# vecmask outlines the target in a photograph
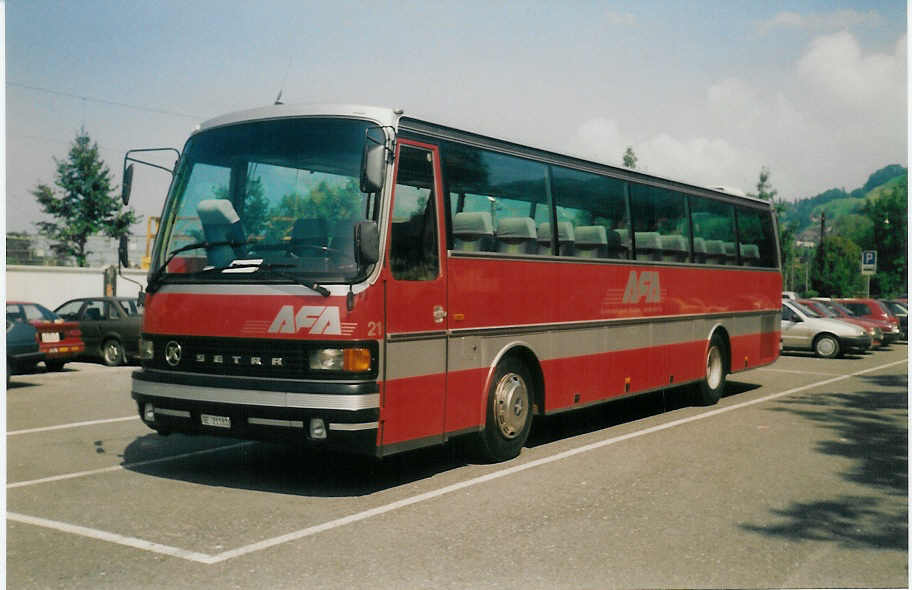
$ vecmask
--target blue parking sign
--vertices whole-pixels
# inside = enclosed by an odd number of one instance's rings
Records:
[[[877,251],[862,251],[861,268],[861,272],[865,275],[872,275],[876,273],[877,259]]]

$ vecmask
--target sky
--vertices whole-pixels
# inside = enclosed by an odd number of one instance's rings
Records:
[[[283,103],[349,103],[403,108],[406,113],[476,132],[620,166],[626,146],[634,148],[640,170],[697,184],[755,190],[761,166],[770,168],[772,185],[785,200],[813,196],[832,187],[859,188],[875,170],[892,163],[907,165],[907,18],[905,1],[660,1],[614,2],[552,1],[493,2],[265,0],[261,2],[216,1],[10,0],[6,3],[6,230],[35,232],[34,222],[45,219],[30,192],[38,183],[53,183],[56,159],[64,159],[80,127],[90,133],[119,187],[124,151],[144,147],[181,147],[198,123],[220,114],[273,103],[281,88]],[[152,169],[137,169],[131,204],[144,218],[160,214],[170,177]],[[145,219],[133,232],[145,235]]]

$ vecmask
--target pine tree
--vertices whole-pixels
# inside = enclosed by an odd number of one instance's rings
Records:
[[[60,256],[74,257],[78,266],[83,267],[90,252],[85,249],[89,236],[101,233],[112,238],[119,238],[130,233],[130,226],[139,220],[131,208],[124,208],[118,199],[112,195],[111,172],[99,156],[97,143],[92,142],[85,129],[80,129],[65,160],[54,159],[56,166],[56,174],[54,183],[59,190],[60,196],[48,184],[39,184],[30,193],[36,197],[44,213],[56,219],[37,223],[40,233],[52,241],[51,248]]]
[[[635,169],[638,159],[633,150],[632,146],[628,146],[623,156],[623,165],[628,168]]]

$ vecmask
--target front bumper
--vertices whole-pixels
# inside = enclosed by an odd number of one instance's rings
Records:
[[[864,351],[869,349],[872,344],[872,338],[866,334],[865,335],[856,337],[844,337],[840,339],[843,349]]]
[[[267,441],[280,440],[317,445],[351,452],[376,454],[379,419],[379,385],[374,381],[355,382],[295,381],[268,379],[248,379],[210,375],[196,375],[147,370],[133,372],[132,396],[136,401],[139,415],[148,426],[164,434],[174,432]],[[322,423],[322,436],[315,436],[311,425],[316,419]]]

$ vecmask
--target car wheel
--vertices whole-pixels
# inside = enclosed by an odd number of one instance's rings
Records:
[[[705,376],[697,385],[697,402],[702,405],[712,405],[718,402],[721,397],[726,385],[726,364],[725,350],[722,337],[716,334],[710,340],[706,355],[705,366]]]
[[[46,360],[45,364],[48,370],[56,372],[62,371],[66,361],[56,360]]]
[[[112,338],[105,341],[102,346],[101,352],[104,363],[109,366],[118,366],[124,363],[125,359],[125,353],[122,344],[117,340]]]
[[[495,370],[487,397],[486,420],[483,430],[475,436],[473,450],[477,456],[486,461],[497,462],[509,460],[518,456],[527,439],[531,429],[532,415],[532,406],[534,398],[533,383],[527,367],[518,359],[508,357],[500,362]]]
[[[834,336],[830,334],[821,334],[814,340],[814,350],[816,355],[822,358],[836,358],[840,353],[840,345],[838,339]]]

